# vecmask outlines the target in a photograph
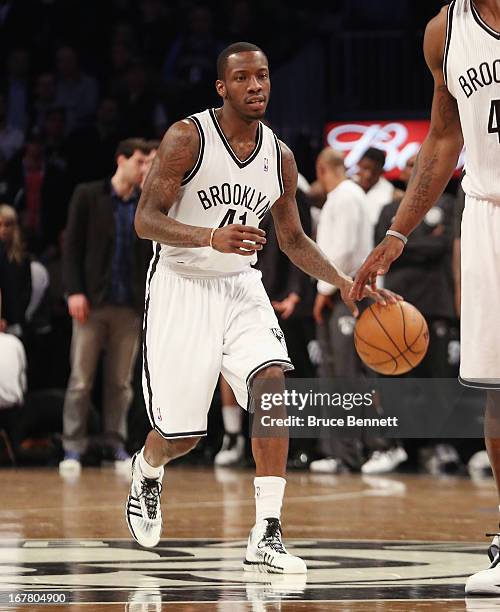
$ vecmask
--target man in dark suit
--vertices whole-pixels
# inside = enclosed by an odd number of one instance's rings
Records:
[[[68,308],[73,321],[73,331],[71,351],[71,374],[65,398],[63,422],[63,442],[65,456],[60,465],[61,471],[80,471],[81,457],[86,449],[87,418],[96,368],[101,349],[105,349],[103,389],[103,430],[106,446],[112,449],[117,467],[125,467],[130,461],[125,449],[127,412],[132,398],[131,377],[139,340],[147,263],[150,247],[138,238],[134,230],[134,217],[139,195],[139,190],[147,165],[148,144],[141,139],[127,139],[118,145],[116,156],[117,169],[111,179],[81,184],[75,189],[70,206],[63,259],[63,273],[68,299]]]

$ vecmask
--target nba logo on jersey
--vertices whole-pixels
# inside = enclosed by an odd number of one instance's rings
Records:
[[[287,348],[283,332],[280,328],[271,328],[272,333],[278,341],[282,344],[283,348],[287,351]]]
[[[264,171],[267,172],[268,172],[269,166],[269,162],[267,157],[265,157],[264,160]]]

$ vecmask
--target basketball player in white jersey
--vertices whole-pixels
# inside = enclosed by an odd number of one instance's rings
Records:
[[[408,188],[387,236],[371,253],[358,273],[351,297],[359,298],[367,280],[373,285],[376,275],[386,273],[392,262],[400,256],[408,236],[438,199],[452,175],[464,142],[466,147],[466,174],[463,180],[466,202],[462,223],[461,363],[460,378],[464,384],[488,390],[485,420],[486,444],[498,488],[500,484],[500,253],[500,0],[454,0],[428,23],[424,40],[424,54],[435,81],[430,130],[420,150]],[[497,534],[489,550],[491,567],[469,577],[466,586],[466,594],[500,594],[500,541]]]
[[[275,314],[262,285],[260,272],[250,266],[267,241],[258,224],[271,207],[280,245],[294,264],[315,277],[337,286],[353,312],[356,305],[347,297],[353,281],[335,268],[302,230],[296,205],[297,171],[292,153],[262,122],[271,91],[267,56],[257,47],[248,43],[235,43],[222,52],[218,59],[216,88],[223,101],[223,108],[207,110],[173,125],[165,135],[147,179],[136,213],[135,227],[140,237],[154,241],[154,255],[148,274],[143,331],[144,393],[152,429],[143,448],[133,459],[131,488],[126,509],[127,522],[134,538],[146,548],[158,544],[162,526],[160,495],[164,464],[190,451],[206,433],[207,413],[220,372],[230,385],[240,406],[249,407],[253,382],[258,379],[282,385],[285,371],[293,368]],[[255,482],[256,522],[249,536],[244,568],[283,573],[305,573],[305,561],[286,552],[281,540],[280,512],[284,493],[288,438],[252,438],[252,449],[256,464]],[[365,289],[364,293],[381,302],[394,300],[394,296]]]

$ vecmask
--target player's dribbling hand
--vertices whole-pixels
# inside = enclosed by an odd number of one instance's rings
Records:
[[[366,285],[361,288],[361,294],[359,299],[368,298],[372,299],[377,303],[383,306],[403,300],[403,297],[387,289],[372,288]],[[351,312],[356,319],[360,313],[355,303],[355,300],[351,297],[355,283],[350,277],[345,276],[340,286],[337,284],[344,302]]]
[[[90,310],[90,306],[88,300],[84,294],[73,294],[68,297],[68,308],[70,316],[82,324],[86,322]]]
[[[262,249],[266,242],[265,231],[255,227],[236,224],[232,224],[221,228],[217,228],[213,234],[212,241],[212,247],[216,250],[223,253],[232,253],[246,256],[250,256]]]
[[[354,283],[349,295],[350,299],[355,300],[359,300],[367,296],[363,293],[368,284],[374,291],[376,284],[376,277],[379,275],[385,275],[388,271],[391,265],[402,253],[404,246],[403,242],[398,238],[390,236],[386,236],[382,242],[371,252],[357,273]]]

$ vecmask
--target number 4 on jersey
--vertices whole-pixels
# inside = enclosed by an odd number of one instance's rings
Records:
[[[234,209],[229,209],[225,215],[219,226],[221,228],[227,225],[233,224],[235,222],[235,218],[236,210]],[[240,224],[246,225],[247,211],[239,217]]]
[[[493,134],[497,134],[499,142],[500,144],[500,100],[496,99],[491,101],[488,125],[488,133]]]

